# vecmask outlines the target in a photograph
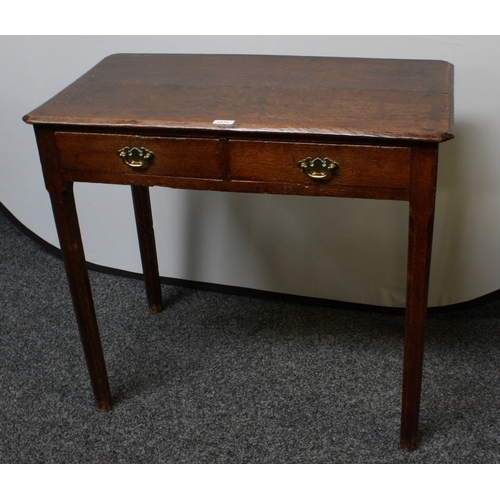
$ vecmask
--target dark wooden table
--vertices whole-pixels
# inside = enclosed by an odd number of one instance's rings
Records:
[[[409,239],[402,403],[401,446],[409,451],[417,447],[417,438],[439,143],[453,138],[453,66],[445,61],[268,56],[121,54],[109,56],[59,94],[24,117],[26,122],[34,125],[46,186],[50,195],[73,302],[97,407],[101,412],[112,409],[112,401],[90,287],[73,194],[74,181],[131,185],[149,307],[154,313],[163,309],[148,186],[224,191],[384,199],[409,201]]]

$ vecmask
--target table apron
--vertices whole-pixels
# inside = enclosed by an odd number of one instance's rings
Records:
[[[315,196],[328,196],[377,199],[408,200],[411,178],[411,146],[397,145],[349,144],[242,139],[150,136],[122,134],[56,131],[54,135],[62,176],[67,181],[168,187],[185,189]],[[124,156],[132,151],[133,157],[130,164]]]

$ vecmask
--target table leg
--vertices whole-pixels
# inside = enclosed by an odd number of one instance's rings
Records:
[[[162,311],[162,298],[158,266],[152,215],[150,200],[149,189],[147,186],[131,186],[138,236],[143,269],[146,291],[148,300],[149,310],[154,313]]]
[[[405,332],[401,427],[401,447],[407,450],[415,450],[418,442],[418,427],[422,374],[429,277],[432,242],[437,164],[437,145],[427,145],[412,149],[412,173],[410,195],[409,241],[406,310],[406,328]]]
[[[62,174],[53,131],[45,128],[35,128],[45,183],[51,199],[54,218],[59,238],[70,291],[96,404],[98,410],[104,412],[112,409],[112,398],[102,348],[82,242],[73,191],[73,183],[64,181]]]
[[[68,281],[85,356],[96,403],[97,409],[104,412],[112,409],[112,400],[97,322],[79,227],[73,193],[73,183],[65,183],[63,190],[59,191],[50,190],[50,195]]]

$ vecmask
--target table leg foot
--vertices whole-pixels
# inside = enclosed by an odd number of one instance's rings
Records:
[[[415,451],[418,445],[418,441],[416,437],[413,439],[407,440],[406,438],[402,438],[400,442],[400,444],[401,448],[407,451]]]
[[[108,400],[110,401],[104,401],[96,402],[96,406],[98,411],[103,413],[111,411],[113,408],[113,404],[112,400]]]

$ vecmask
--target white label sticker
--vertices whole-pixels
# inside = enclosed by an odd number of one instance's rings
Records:
[[[213,123],[215,125],[234,125],[235,121],[236,120],[214,120]]]

